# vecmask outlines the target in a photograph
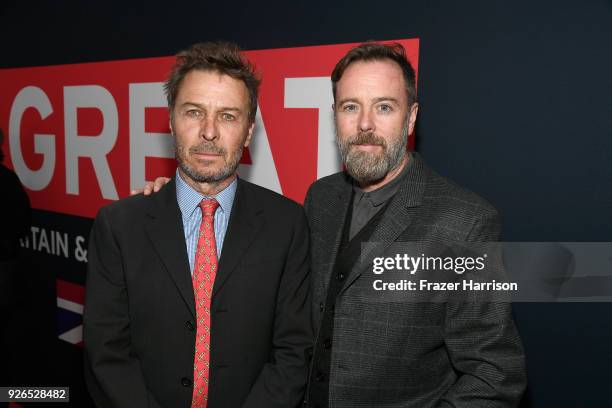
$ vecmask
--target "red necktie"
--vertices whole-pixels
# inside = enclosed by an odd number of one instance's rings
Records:
[[[212,292],[218,264],[214,227],[214,215],[219,203],[214,199],[201,201],[202,219],[192,277],[193,281],[197,324],[195,348],[192,407],[207,408],[209,384],[210,342],[210,328],[211,324],[210,315]]]

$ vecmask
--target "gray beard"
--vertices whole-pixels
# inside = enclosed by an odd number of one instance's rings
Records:
[[[361,133],[346,140],[339,140],[336,127],[336,142],[343,162],[349,175],[360,184],[371,184],[382,179],[390,172],[399,166],[407,149],[408,127],[408,119],[403,127],[399,138],[389,143],[384,139],[372,133]],[[361,143],[376,144],[382,146],[383,149],[381,154],[374,154],[350,148],[353,144],[363,144]]]

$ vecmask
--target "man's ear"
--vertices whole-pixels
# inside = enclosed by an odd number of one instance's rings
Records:
[[[414,102],[410,108],[409,117],[409,122],[408,133],[409,135],[413,133],[415,124],[416,122],[418,111],[418,103]]]
[[[249,146],[250,145],[254,130],[255,126],[255,121],[253,121],[253,122],[249,127],[246,139],[245,138],[244,146],[245,148]]]

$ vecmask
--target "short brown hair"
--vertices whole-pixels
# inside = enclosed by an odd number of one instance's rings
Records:
[[[335,101],[337,83],[341,78],[348,66],[355,62],[362,61],[371,61],[390,60],[398,64],[402,71],[405,80],[409,106],[416,102],[416,85],[415,72],[406,55],[404,47],[400,43],[383,44],[375,42],[367,42],[351,49],[336,65],[331,75],[333,95]]]
[[[194,44],[176,55],[176,62],[164,86],[169,108],[172,113],[181,83],[187,74],[192,70],[213,71],[230,76],[235,79],[243,81],[249,93],[249,121],[254,123],[257,110],[258,89],[260,82],[260,77],[256,74],[254,66],[242,56],[240,48],[235,44],[227,42],[207,42]]]

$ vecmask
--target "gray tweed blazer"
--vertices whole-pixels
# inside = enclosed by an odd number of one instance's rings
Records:
[[[372,281],[367,276],[371,271],[356,266],[347,279],[336,300],[330,377],[329,406],[334,408],[385,407],[513,407],[518,405],[527,382],[523,348],[511,314],[511,306],[507,303],[437,303],[431,302],[373,301],[362,295]],[[401,187],[389,204],[370,241],[388,245],[394,242],[464,241],[483,242],[498,240],[500,231],[499,217],[495,209],[483,199],[442,177],[426,166],[418,154],[411,153],[411,166]],[[352,184],[346,173],[338,173],[318,180],[311,186],[306,197],[305,206],[311,232],[311,247],[313,294],[313,316],[317,328],[320,323],[328,285],[340,243],[342,230],[351,195]]]

